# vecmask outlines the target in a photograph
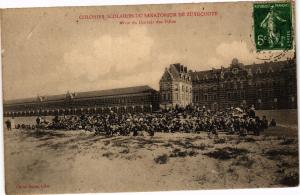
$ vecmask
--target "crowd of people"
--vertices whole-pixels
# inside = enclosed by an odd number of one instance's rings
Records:
[[[204,107],[200,109],[199,107],[188,107],[184,109],[179,108],[149,113],[116,113],[112,111],[106,114],[95,114],[67,115],[55,116],[51,121],[47,121],[44,117],[38,116],[36,119],[36,125],[31,126],[27,126],[23,124],[18,124],[15,128],[27,128],[50,129],[81,130],[94,131],[96,135],[102,134],[107,135],[131,135],[135,136],[147,133],[151,136],[153,136],[155,132],[164,132],[175,133],[173,132],[199,133],[203,131],[207,132],[209,136],[218,136],[218,132],[222,131],[229,134],[237,134],[241,136],[245,136],[250,133],[256,135],[260,135],[260,133],[270,126],[276,126],[276,122],[273,118],[269,124],[266,116],[260,117],[256,116],[254,107],[253,106],[246,109],[236,108],[231,108],[221,111],[212,111]]]

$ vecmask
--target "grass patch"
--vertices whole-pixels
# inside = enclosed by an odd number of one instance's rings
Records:
[[[250,143],[255,142],[257,141],[257,140],[251,137],[246,137],[245,139],[244,137],[244,142],[252,142]]]
[[[114,154],[111,152],[107,152],[101,155],[105,157],[106,157],[110,159],[112,158]]]
[[[175,140],[177,141],[170,141],[170,142],[178,147],[180,147],[186,149],[202,150],[205,150],[207,148],[211,148],[212,146],[204,144],[204,143],[199,144],[201,145],[195,145],[188,141],[183,141],[177,140],[179,141]]]
[[[126,156],[125,159],[128,160],[135,160],[139,158],[140,160],[142,157],[138,155],[128,155],[130,156]]]
[[[160,164],[166,164],[168,162],[169,158],[167,154],[162,154],[164,155],[160,155],[155,158],[154,159],[155,163]]]
[[[183,158],[189,156],[196,156],[198,153],[193,150],[189,151],[185,150],[187,151],[182,151],[179,149],[174,149],[170,155],[170,157],[179,157]]]
[[[73,149],[78,149],[79,148],[78,145],[72,145],[68,148]]]
[[[173,145],[169,143],[166,143],[161,146],[168,147],[173,147]]]
[[[252,168],[253,165],[255,161],[252,159],[248,157],[250,156],[244,155],[237,157],[236,161],[232,163],[234,164],[233,165],[246,167],[247,168]]]
[[[288,138],[284,137],[282,142],[278,143],[281,145],[289,145],[297,143],[296,142],[296,140],[292,138]]]
[[[294,187],[299,185],[299,176],[298,172],[289,172],[291,173],[287,174],[281,179],[279,181],[280,184],[290,187]]]
[[[273,149],[269,150],[266,152],[265,153],[268,157],[269,159],[274,160],[279,160],[282,158],[279,156],[298,156],[298,150],[297,150],[290,148],[279,148],[277,149]]]
[[[236,148],[229,147],[225,147],[223,148],[219,148],[214,151],[203,154],[206,155],[212,158],[223,160],[227,160],[230,159],[238,157],[236,156],[244,155],[250,152],[246,149]]]
[[[212,148],[213,146],[202,143],[198,146],[197,145],[197,149],[202,150],[204,150],[208,148]]]
[[[119,152],[123,154],[128,154],[129,153],[129,149],[127,148],[126,148],[123,150]]]
[[[196,176],[195,181],[199,183],[200,184],[204,184],[208,182],[208,179],[206,175],[199,175],[201,176]]]
[[[225,143],[225,139],[223,138],[219,138],[221,139],[214,139],[214,144],[224,144]]]

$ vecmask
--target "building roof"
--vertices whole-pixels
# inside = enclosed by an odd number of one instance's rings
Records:
[[[165,79],[169,76],[173,79],[172,80],[178,81],[181,80],[190,81],[190,72],[187,67],[179,63],[174,63],[176,64],[169,64],[171,65],[167,68],[166,68],[164,73],[161,79],[161,81]]]
[[[235,66],[239,66],[241,70],[242,69],[248,71],[246,70],[251,70],[251,71],[254,75],[258,73],[263,74],[267,73],[270,71],[274,72],[278,72],[282,70],[282,68],[291,62],[287,61],[277,61],[275,62],[267,62],[258,64],[244,65],[241,63],[235,62],[239,64],[235,65]],[[232,69],[234,65],[231,64],[231,66],[224,68],[201,71],[195,71],[191,73],[192,79],[194,81],[205,79],[213,79],[222,72],[222,69],[225,73],[228,72]]]
[[[169,73],[172,75],[173,79],[177,80],[175,79],[180,79],[180,67],[183,65],[177,64],[173,64],[171,65],[170,65],[169,69]]]
[[[121,88],[111,89],[105,90],[91,91],[83,92],[79,92],[63,94],[47,96],[39,96],[32,98],[28,98],[9,100],[4,100],[4,104],[16,104],[31,103],[35,103],[39,101],[39,98],[46,102],[49,101],[54,101],[65,100],[68,94],[71,94],[73,99],[81,99],[85,98],[102,97],[106,96],[123,95],[134,94],[148,92],[157,92],[154,89],[146,85],[142,86],[140,86]]]
[[[107,96],[120,95],[133,94],[146,92],[155,91],[154,89],[146,85],[144,86],[139,86],[122,88],[110,89],[106,90],[92,91],[75,93],[75,99],[84,98],[96,97]]]
[[[3,103],[6,104],[14,104],[29,103],[33,103],[37,101],[37,98],[24,98],[20,99],[8,100],[4,100]]]

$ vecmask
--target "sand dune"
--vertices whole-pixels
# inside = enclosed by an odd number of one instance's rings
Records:
[[[5,141],[6,191],[10,193],[30,193],[101,192],[135,191],[174,190],[224,188],[282,187],[298,185],[298,141],[295,135],[275,136],[269,132],[277,132],[281,130],[275,128],[258,137],[254,136],[249,136],[242,138],[235,135],[228,135],[222,134],[217,138],[209,139],[206,133],[196,134],[176,133],[172,134],[156,133],[154,137],[144,136],[116,136],[112,137],[94,136],[92,132],[78,131],[57,131],[45,130],[37,132],[33,130],[14,130],[9,132],[5,131]]]

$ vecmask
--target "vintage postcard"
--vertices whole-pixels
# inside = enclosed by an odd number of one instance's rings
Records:
[[[295,26],[295,1],[255,1],[251,2],[233,2],[176,4],[36,8],[1,9],[1,42],[3,83],[3,126],[5,157],[5,176],[6,194],[27,194],[150,191],[249,188],[289,187],[298,186],[299,176]]]

